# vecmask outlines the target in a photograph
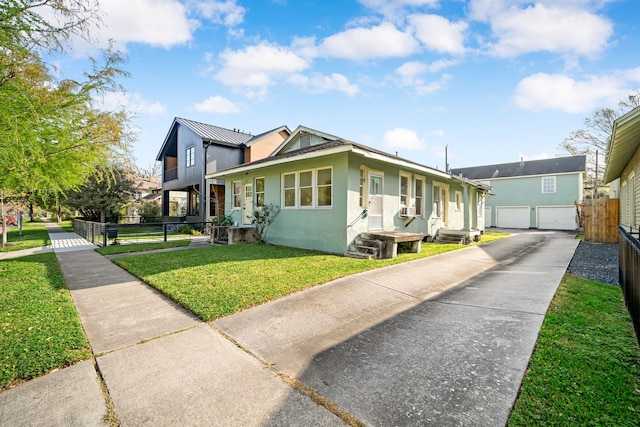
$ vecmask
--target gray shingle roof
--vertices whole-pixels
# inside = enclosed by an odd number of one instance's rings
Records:
[[[236,145],[241,145],[253,138],[251,134],[242,132],[238,130],[232,130],[191,120],[177,117],[175,120],[181,124],[188,127],[206,141],[214,141]]]
[[[582,155],[581,156],[561,157],[547,159],[489,165],[461,168],[455,168],[451,169],[451,174],[459,177],[461,173],[464,178],[475,180],[480,180],[538,175],[558,174],[576,172],[584,172],[586,165],[586,156]]]

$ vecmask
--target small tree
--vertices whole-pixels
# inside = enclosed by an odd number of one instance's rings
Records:
[[[142,202],[139,208],[138,207],[138,212],[141,218],[141,222],[147,223],[156,221],[160,217],[162,216],[160,207],[157,203],[153,202]]]
[[[280,207],[273,202],[261,207],[254,209],[252,216],[252,223],[255,227],[255,232],[256,236],[260,242],[265,242],[268,229],[273,222],[280,211]]]

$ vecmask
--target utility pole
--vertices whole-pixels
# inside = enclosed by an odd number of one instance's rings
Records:
[[[593,188],[593,192],[592,199],[596,200],[597,195],[598,179],[598,150],[596,150],[595,161],[595,175]]]

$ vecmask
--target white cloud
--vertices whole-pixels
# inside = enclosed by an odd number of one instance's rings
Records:
[[[294,75],[289,79],[290,83],[300,86],[306,91],[320,93],[332,90],[343,92],[350,96],[354,96],[360,92],[360,90],[358,86],[349,82],[347,78],[343,75],[338,73],[333,73],[328,76],[316,73],[309,77],[299,74]]]
[[[420,139],[415,131],[404,128],[397,128],[386,131],[384,135],[384,142],[385,146],[391,149],[419,150],[425,148],[425,142]]]
[[[493,22],[493,29],[500,39],[494,47],[494,51],[498,56],[509,57],[531,52],[542,51],[558,53],[569,53],[592,57],[600,53],[607,46],[607,42],[614,30],[611,22],[590,12],[556,8],[549,8],[539,5],[508,14]]]
[[[212,96],[195,105],[195,109],[200,112],[226,114],[239,113],[240,109],[236,105],[230,101],[220,96]]]
[[[409,22],[415,31],[417,39],[421,41],[428,49],[440,53],[445,53],[457,55],[465,53],[464,41],[465,39],[465,33],[468,27],[467,23],[462,21],[452,22],[441,16],[430,14],[417,14],[408,16]]]
[[[107,92],[99,100],[100,107],[108,111],[116,111],[122,109],[133,112],[138,115],[143,114],[153,116],[162,114],[166,112],[166,106],[157,101],[153,102],[145,99],[138,93],[120,92]]]
[[[275,45],[271,45],[263,42],[237,51],[226,50],[219,56],[223,63],[223,68],[213,76],[226,85],[247,89],[246,95],[252,97],[261,97],[265,95],[268,87],[274,84],[278,79],[282,79],[294,73],[298,73],[309,67],[308,62],[287,48]]]
[[[224,25],[230,27],[238,25],[242,23],[244,19],[244,15],[247,10],[243,7],[238,5],[236,0],[228,0],[224,1],[199,1],[195,2],[193,7],[200,12],[203,17],[210,20],[215,23]]]
[[[412,61],[403,64],[394,71],[399,77],[395,78],[394,80],[399,87],[412,87],[416,94],[423,95],[434,93],[446,87],[448,83],[452,80],[452,76],[448,74],[443,74],[437,81],[427,82],[423,76],[425,74],[433,69],[432,66],[418,61]]]
[[[393,24],[385,23],[369,28],[352,28],[328,37],[322,41],[318,49],[320,56],[339,58],[351,60],[364,60],[397,57],[404,57],[416,52],[419,47],[417,42],[412,36],[397,29]]]
[[[192,31],[197,25],[196,21],[188,20],[186,8],[177,0],[100,0],[100,8],[104,12],[103,23],[96,36],[101,46],[105,46],[110,39],[114,41],[116,49],[125,50],[127,43],[136,42],[167,48],[175,45],[184,44],[192,39]]]
[[[603,76],[595,76],[579,81],[565,75],[540,73],[535,74],[520,81],[515,91],[514,102],[520,108],[537,111],[548,110],[557,110],[569,113],[583,113],[614,104],[631,90],[625,86],[624,72]]]

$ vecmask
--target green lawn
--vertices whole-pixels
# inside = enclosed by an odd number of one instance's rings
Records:
[[[509,422],[508,426],[615,426],[640,426],[640,350],[634,334],[630,317],[624,305],[620,288],[567,275],[562,282],[546,316],[526,375],[520,393]]]
[[[19,228],[14,226],[8,228],[7,239],[7,247],[0,247],[0,252],[7,252],[46,246],[50,244],[48,233],[43,222],[30,222],[24,221],[22,229],[22,236],[19,236]]]
[[[206,321],[221,317],[320,284],[348,275],[392,264],[396,264],[461,248],[458,244],[423,244],[421,253],[400,253],[396,258],[388,260],[359,260],[309,251],[272,245],[256,244],[239,244],[228,246],[217,246],[180,251],[178,256],[175,252],[155,253],[117,259],[113,261],[161,291]],[[492,232],[483,237],[484,242],[507,236],[509,234]]]
[[[48,253],[0,261],[0,389],[7,388],[21,381],[39,376],[55,369],[89,357],[91,353],[78,316],[67,288],[55,255]]]
[[[172,240],[165,242],[139,243],[135,244],[128,244],[112,245],[96,249],[97,252],[103,255],[110,255],[135,252],[141,252],[153,250],[188,246],[191,242],[191,240],[186,239],[184,240]]]

